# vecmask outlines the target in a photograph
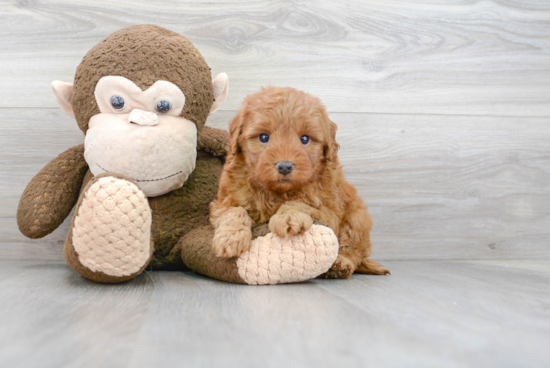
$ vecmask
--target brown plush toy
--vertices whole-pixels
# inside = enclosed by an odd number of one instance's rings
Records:
[[[90,50],[77,68],[74,85],[56,81],[51,84],[60,108],[75,118],[85,137],[84,144],[69,149],[47,164],[31,181],[21,197],[17,215],[18,224],[22,233],[31,238],[41,238],[55,230],[76,206],[64,249],[65,259],[72,268],[85,277],[98,282],[115,283],[134,278],[148,266],[154,269],[191,269],[214,278],[237,283],[261,284],[302,281],[318,276],[329,268],[336,258],[338,246],[336,237],[330,229],[319,225],[317,232],[289,239],[276,238],[263,227],[254,227],[255,240],[252,249],[239,257],[219,258],[215,256],[209,237],[194,239],[193,246],[185,247],[182,238],[193,230],[208,226],[209,203],[215,198],[219,179],[227,150],[227,131],[204,127],[208,115],[216,111],[228,93],[228,77],[223,72],[211,81],[210,69],[197,49],[181,35],[154,25],[137,25],[115,32]]]

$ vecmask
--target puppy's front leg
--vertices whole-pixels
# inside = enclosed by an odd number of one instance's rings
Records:
[[[310,229],[313,224],[313,219],[318,217],[318,210],[304,203],[293,201],[289,201],[282,205],[278,210],[275,215],[272,216],[269,222],[269,228],[271,232],[280,237],[288,237],[303,233]]]
[[[215,233],[213,239],[213,250],[218,257],[233,257],[238,256],[250,249],[252,238],[252,234],[251,230],[252,224],[252,220],[245,209],[241,207],[230,207],[226,209],[217,209],[211,212],[210,220],[215,229]]]

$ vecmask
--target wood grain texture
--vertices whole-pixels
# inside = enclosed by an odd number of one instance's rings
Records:
[[[368,205],[375,224],[373,235],[374,254],[384,259],[526,259],[549,258],[550,190],[550,132],[547,119],[542,118],[435,116],[337,114],[333,115],[340,128],[338,139],[342,143],[341,158],[349,181],[357,187],[360,194]]]
[[[548,224],[550,219],[550,132],[546,118],[449,116],[333,113],[330,118],[339,125],[337,140],[342,144],[339,155],[348,180],[355,185],[368,206],[375,224],[373,235],[373,257],[378,260],[441,259],[550,259]],[[0,239],[0,258],[21,259],[60,259],[69,220],[53,234],[41,240],[29,240],[19,233],[14,219],[20,195],[31,178],[49,161],[67,148],[82,143],[84,137],[73,121],[59,110],[34,108],[22,113],[15,109],[0,109],[0,114],[12,123],[8,126],[0,126],[0,179],[0,196],[4,204],[0,208]],[[224,129],[235,112],[223,111],[208,119],[208,125]]]
[[[373,366],[396,367],[542,367],[550,364],[550,316],[549,303],[550,263],[546,261],[454,262],[387,262],[393,274],[385,277],[358,275],[349,280],[316,280],[300,284],[260,287],[228,284],[181,272],[147,272],[130,282],[119,285],[102,285],[85,280],[60,262],[0,262],[0,269],[11,266],[13,277],[4,277],[0,272],[0,365],[4,367],[149,367],[153,366],[226,367],[360,367]]]
[[[245,96],[265,85],[291,85],[320,96],[333,112],[421,113],[534,116],[550,116],[550,4],[546,2],[517,0],[485,1],[464,0],[442,1],[428,0],[411,2],[388,0],[364,1],[294,1],[290,0],[211,2],[169,0],[161,2],[136,1],[34,0],[25,1],[7,0],[0,5],[0,107],[53,107],[55,102],[49,90],[52,79],[71,81],[77,66],[84,54],[100,40],[116,30],[132,24],[155,23],[187,36],[199,48],[215,73],[226,71],[231,79],[231,95],[223,109],[236,110]]]
[[[427,0],[408,2],[400,0],[344,1],[258,0],[211,1],[7,0],[0,3],[0,303],[0,367],[148,367],[152,366],[295,367],[473,367],[550,367],[550,137],[550,2],[530,0]],[[374,220],[373,255],[393,272],[387,277],[356,275],[350,280],[314,280],[305,283],[272,287],[250,287],[219,282],[184,272],[147,272],[122,285],[100,285],[84,279],[64,264],[62,250],[70,219],[45,239],[29,240],[18,232],[15,215],[19,198],[28,182],[45,164],[66,149],[84,141],[76,123],[57,108],[49,86],[53,79],[71,81],[82,56],[103,38],[124,26],[152,22],[187,36],[199,49],[215,73],[225,71],[230,77],[230,95],[220,112],[209,119],[208,125],[224,129],[245,96],[265,85],[291,85],[322,98],[339,129],[340,157],[348,180],[357,187]]]

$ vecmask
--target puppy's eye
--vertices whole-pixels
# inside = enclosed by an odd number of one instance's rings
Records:
[[[165,113],[169,111],[171,107],[171,104],[167,101],[163,101],[160,101],[157,103],[155,108],[157,112],[161,113]]]
[[[261,134],[260,134],[258,138],[260,142],[264,144],[268,142],[269,140],[269,134],[263,133]]]
[[[304,145],[308,145],[310,142],[310,137],[306,135],[302,135],[300,138],[302,144]]]
[[[125,107],[125,102],[123,98],[119,96],[112,96],[110,102],[111,100],[111,105],[117,110],[122,111]]]

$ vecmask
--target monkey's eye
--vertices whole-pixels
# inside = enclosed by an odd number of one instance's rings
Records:
[[[157,112],[161,113],[165,113],[169,111],[171,107],[170,103],[168,101],[162,100],[164,101],[160,101],[157,103],[155,108]]]
[[[302,135],[300,138],[302,144],[304,145],[308,145],[310,142],[310,137],[306,135]]]
[[[113,107],[117,110],[121,111],[123,110],[125,106],[125,102],[123,98],[119,96],[112,96],[111,99],[111,103]]]
[[[258,138],[260,142],[264,144],[268,142],[269,140],[269,134],[263,133],[261,134],[260,134]]]

